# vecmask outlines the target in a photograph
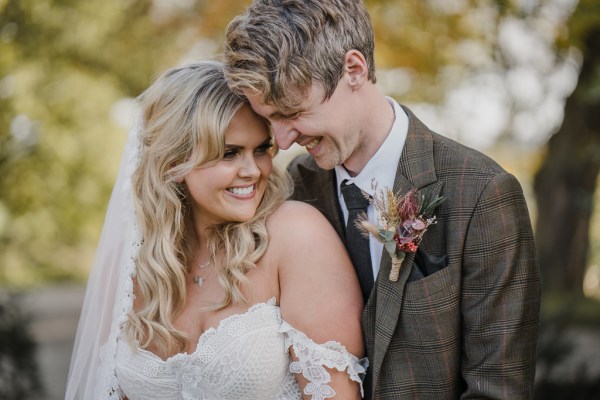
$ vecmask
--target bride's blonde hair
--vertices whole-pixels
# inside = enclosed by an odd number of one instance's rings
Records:
[[[248,104],[246,100],[229,89],[224,77],[222,64],[209,61],[167,70],[140,97],[143,108],[140,159],[132,178],[133,199],[142,237],[142,241],[135,263],[138,300],[141,306],[131,312],[126,327],[127,337],[142,348],[153,347],[161,356],[183,351],[187,340],[186,335],[174,327],[173,322],[183,308],[186,296],[186,277],[199,242],[194,226],[185,186],[178,182],[194,167],[216,161],[223,157],[226,130],[232,118],[241,107]],[[208,233],[207,245],[225,295],[223,299],[215,299],[214,309],[220,309],[232,303],[246,302],[240,287],[246,280],[245,274],[265,253],[269,240],[266,228],[266,218],[292,194],[289,175],[274,165],[267,189],[254,217],[248,222],[225,223],[212,227]]]

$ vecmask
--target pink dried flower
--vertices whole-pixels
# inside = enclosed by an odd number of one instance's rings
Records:
[[[400,219],[402,221],[415,218],[417,214],[419,205],[418,202],[418,193],[416,189],[412,189],[403,196],[398,202],[398,208],[397,212]]]

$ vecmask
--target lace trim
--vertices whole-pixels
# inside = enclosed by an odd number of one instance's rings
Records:
[[[160,364],[166,365],[180,362],[185,359],[199,357],[206,363],[212,359],[216,351],[212,346],[207,348],[208,343],[220,332],[225,333],[227,338],[234,337],[238,337],[244,334],[251,325],[253,321],[246,322],[242,319],[248,318],[252,314],[258,311],[262,311],[269,307],[277,307],[276,298],[273,296],[265,302],[257,303],[249,307],[247,311],[228,316],[219,321],[217,327],[211,327],[205,330],[199,337],[195,350],[191,353],[178,353],[171,356],[164,360],[150,351],[138,347],[136,350],[141,353]],[[257,324],[264,326],[265,322],[274,321],[280,321],[280,315],[278,307],[276,310],[264,315],[262,319],[258,320]],[[250,325],[246,326],[249,322]]]
[[[273,296],[265,302],[257,303],[249,307],[247,311],[240,313],[228,316],[221,320],[216,327],[210,327],[203,332],[199,338],[196,350],[194,354],[214,336],[220,331],[226,329],[231,332],[235,330],[237,333],[231,336],[240,336],[243,332],[243,327],[238,326],[239,319],[247,317],[250,314],[268,307],[272,307],[277,306],[275,297]],[[279,312],[277,312],[277,318],[280,318]]]
[[[361,391],[361,396],[364,396],[362,381],[360,375],[365,373],[368,366],[367,358],[360,359],[349,353],[345,347],[338,342],[330,341],[323,344],[317,344],[301,332],[295,329],[283,320],[279,331],[286,334],[286,348],[287,352],[292,347],[299,361],[292,361],[289,367],[291,372],[296,374],[301,373],[309,382],[304,389],[304,394],[311,395],[312,400],[321,400],[335,396],[335,391],[327,384],[331,382],[331,376],[325,367],[347,372],[351,380],[359,383]]]

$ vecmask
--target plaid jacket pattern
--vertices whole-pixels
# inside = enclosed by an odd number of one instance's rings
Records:
[[[408,109],[403,107],[409,118],[409,130],[401,157],[397,165],[394,192],[405,193],[413,187],[444,196],[446,200],[435,211],[438,223],[428,229],[420,246],[422,251],[433,256],[446,256],[447,264],[440,270],[415,281],[412,276],[414,254],[407,255],[401,267],[400,279],[396,282],[388,281],[391,259],[384,250],[374,288],[363,312],[363,328],[372,377],[372,399],[527,399],[533,397],[536,347],[539,321],[540,281],[529,214],[519,182],[488,157],[431,131]],[[343,240],[345,225],[337,197],[335,172],[319,169],[310,155],[300,155],[288,166],[295,185],[294,198],[312,204],[325,215]]]

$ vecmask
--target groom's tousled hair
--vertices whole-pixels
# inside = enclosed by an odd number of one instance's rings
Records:
[[[374,38],[371,20],[362,0],[254,0],[244,13],[232,20],[226,31],[225,56],[225,75],[232,90],[239,93],[246,91],[260,96],[265,103],[274,105],[279,110],[293,111],[297,109],[313,83],[319,83],[325,91],[324,102],[332,95],[343,74],[344,57],[351,49],[361,52],[365,58],[369,69],[368,79],[375,83],[374,48]]]

